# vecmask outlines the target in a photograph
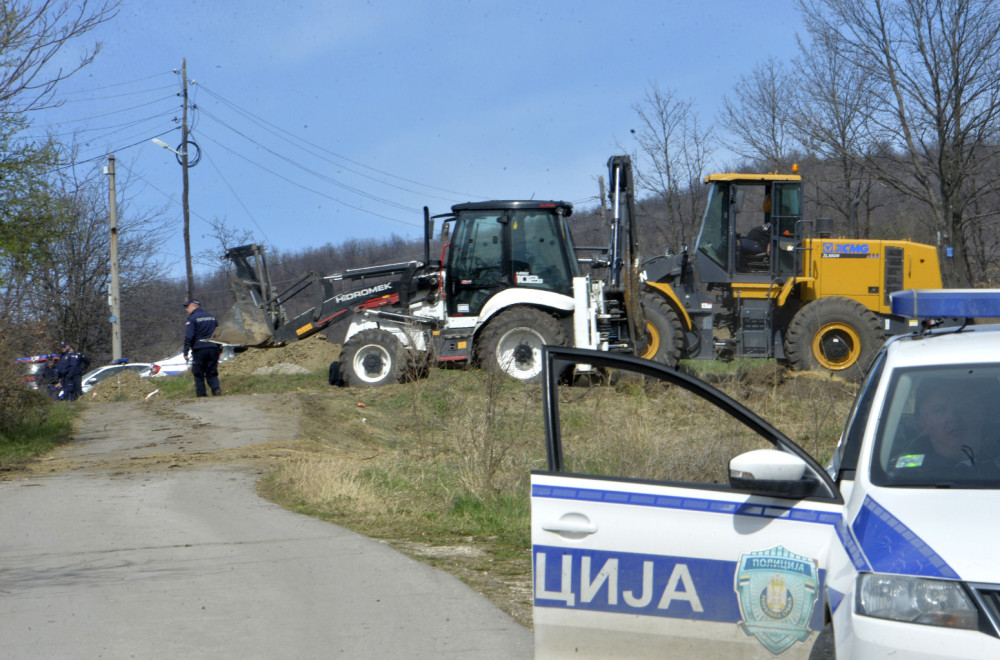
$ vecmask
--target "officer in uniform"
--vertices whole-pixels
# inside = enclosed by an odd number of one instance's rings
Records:
[[[222,347],[219,344],[209,341],[218,325],[214,316],[203,309],[199,300],[191,299],[184,303],[188,315],[186,323],[184,346],[184,357],[191,360],[192,365],[191,370],[194,380],[197,397],[206,397],[206,382],[213,396],[222,394],[218,377],[218,363]]]
[[[56,386],[59,380],[59,376],[55,366],[54,358],[50,356],[43,365],[42,364],[36,373],[35,380],[39,389],[44,390],[52,399],[59,399],[59,392]]]
[[[57,368],[57,372],[63,392],[63,399],[70,401],[76,400],[82,394],[82,385],[81,378],[83,374],[90,366],[90,362],[87,357],[74,351],[68,342],[62,341],[60,345],[60,354]]]

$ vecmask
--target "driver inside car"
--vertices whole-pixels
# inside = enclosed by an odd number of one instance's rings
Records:
[[[925,377],[918,386],[914,403],[915,419],[920,432],[907,446],[904,452],[898,454],[891,459],[889,468],[899,476],[938,475],[942,477],[972,474],[991,466],[996,470],[995,456],[986,456],[983,440],[986,430],[985,415],[986,411],[979,395],[970,384],[959,380],[942,380]]]

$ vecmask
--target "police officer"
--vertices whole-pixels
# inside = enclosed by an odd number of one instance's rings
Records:
[[[221,351],[220,345],[209,341],[218,325],[216,318],[203,309],[199,300],[191,299],[184,303],[187,314],[188,312],[184,344],[184,357],[192,362],[191,370],[194,380],[197,397],[206,397],[206,382],[213,395],[222,395],[218,376],[218,362]]]
[[[44,390],[52,399],[59,399],[59,392],[56,385],[60,379],[55,366],[54,357],[49,356],[44,364],[41,365],[35,375],[35,381],[39,389]]]
[[[87,357],[74,351],[68,342],[62,341],[60,345],[60,355],[56,371],[63,391],[63,399],[70,401],[76,400],[82,392],[82,375],[90,367],[90,362]]]

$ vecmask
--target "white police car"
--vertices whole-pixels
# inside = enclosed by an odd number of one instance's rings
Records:
[[[1000,326],[966,326],[895,338],[880,351],[860,389],[828,471],[788,438],[741,405],[697,379],[644,360],[570,348],[546,347],[544,389],[548,467],[531,476],[535,657],[717,658],[824,658],[1000,658],[1000,567],[996,516],[1000,502]],[[642,428],[642,416],[602,434],[560,417],[557,377],[576,362],[643,374],[643,410],[656,410],[658,396],[683,396],[722,413],[711,429],[683,429],[684,419]],[[893,312],[908,317],[1000,316],[1000,291],[906,292],[893,295]],[[727,477],[692,484],[683,465],[669,462],[686,435],[700,433],[707,452],[730,449]],[[651,387],[654,378],[672,385]],[[638,440],[620,441],[629,432]],[[638,457],[628,454],[639,443]]]

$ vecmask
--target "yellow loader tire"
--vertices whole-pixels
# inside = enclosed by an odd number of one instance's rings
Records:
[[[863,305],[854,300],[843,297],[826,297],[807,304],[796,313],[789,326],[785,339],[785,352],[790,365],[797,370],[824,370],[853,381],[860,380],[884,342],[884,332],[878,317]]]
[[[661,296],[650,293],[643,293],[641,301],[646,322],[647,344],[638,351],[638,357],[652,360],[672,367],[676,367],[683,351],[684,339],[681,323],[677,314]]]

